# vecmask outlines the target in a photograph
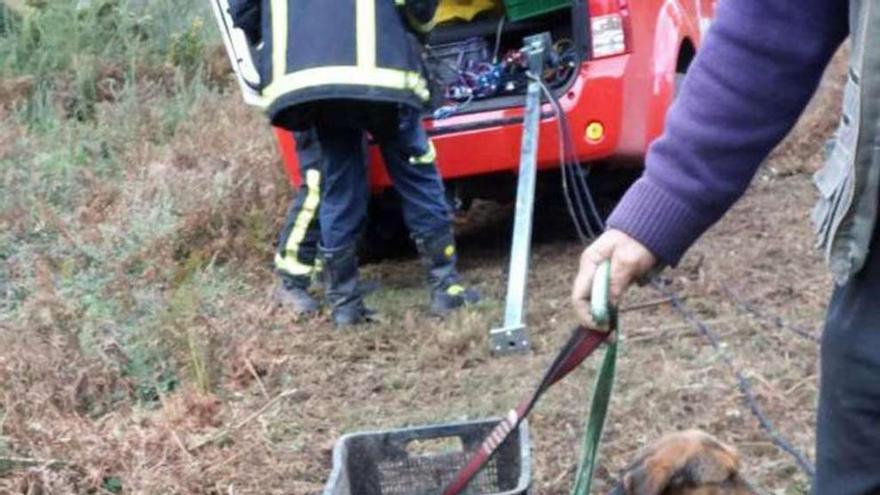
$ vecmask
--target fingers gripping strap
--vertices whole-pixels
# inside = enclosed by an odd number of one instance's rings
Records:
[[[611,324],[612,314],[612,310],[610,302],[610,286],[611,264],[606,261],[599,265],[594,276],[594,281],[591,292],[591,312],[594,322],[603,329],[607,329]]]
[[[593,301],[594,321],[608,323],[609,332],[581,328],[577,328],[558,354],[535,391],[525,399],[498,424],[449,486],[444,490],[443,495],[460,495],[507,436],[518,427],[547,389],[570,373],[597,349],[616,329],[616,319],[608,297],[610,281],[610,269],[605,262],[600,268],[594,281],[593,293],[599,299]],[[584,448],[575,486],[574,495],[587,495],[591,484],[598,455],[598,449],[610,399],[616,366],[617,346],[616,341],[608,347],[600,370],[592,400],[584,441]],[[603,292],[607,297],[602,299]]]

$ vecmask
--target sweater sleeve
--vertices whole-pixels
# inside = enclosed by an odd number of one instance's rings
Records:
[[[649,148],[644,174],[627,192],[609,219],[609,227],[623,231],[640,241],[665,263],[675,265],[687,249],[741,197],[762,161],[792,128],[814,92],[829,60],[848,33],[846,2],[827,0],[723,0],[719,5],[715,21],[690,68],[677,99],[670,109],[663,135]]]

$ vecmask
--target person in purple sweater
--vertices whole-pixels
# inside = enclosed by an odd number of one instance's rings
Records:
[[[761,162],[791,129],[811,97],[831,56],[849,35],[852,43],[850,67],[844,93],[842,119],[829,148],[827,163],[815,176],[820,198],[813,215],[819,241],[837,283],[828,310],[821,352],[821,378],[817,428],[816,473],[813,490],[816,495],[880,494],[880,302],[880,256],[872,249],[880,240],[880,229],[875,229],[880,188],[880,2],[873,0],[725,0],[719,4],[716,20],[690,70],[678,98],[670,110],[664,134],[650,147],[643,176],[630,188],[608,220],[608,229],[583,252],[571,295],[579,319],[589,325],[589,292],[598,263],[612,261],[611,296],[618,302],[628,286],[658,267],[676,264],[696,239],[718,220],[744,192]]]

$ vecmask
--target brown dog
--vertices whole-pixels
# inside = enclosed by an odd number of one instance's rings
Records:
[[[706,433],[696,430],[690,430],[665,436],[642,451],[635,461],[625,472],[621,483],[612,491],[611,495],[755,495],[754,491],[739,475],[740,459],[735,449],[722,443]]]

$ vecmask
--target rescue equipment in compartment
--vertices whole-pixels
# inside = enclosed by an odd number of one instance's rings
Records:
[[[427,47],[427,60],[432,72],[431,76],[438,82],[445,102],[434,111],[433,116],[436,120],[447,118],[463,110],[474,100],[478,100],[522,93],[528,84],[528,64],[524,49],[510,50],[498,61],[489,60],[487,50],[484,50],[485,40],[481,38],[473,38],[464,41],[445,45],[441,47]],[[551,88],[558,88],[568,80],[578,65],[578,57],[572,41],[568,39],[561,39],[551,45],[542,75],[543,82]],[[454,59],[445,54],[454,50],[458,53]]]
[[[471,21],[480,13],[493,10],[499,7],[498,3],[494,0],[440,0],[433,22],[439,24],[454,21]]]

